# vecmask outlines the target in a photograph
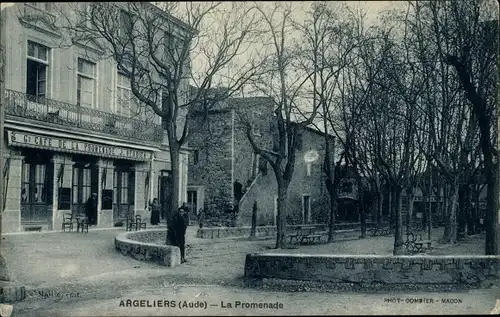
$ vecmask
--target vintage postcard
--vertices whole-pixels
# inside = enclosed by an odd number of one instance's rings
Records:
[[[80,2],[1,3],[0,170],[0,317],[43,316],[299,315],[439,315],[500,314],[500,186],[498,92],[498,0],[460,1]]]

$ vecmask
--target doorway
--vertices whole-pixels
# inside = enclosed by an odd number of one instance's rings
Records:
[[[29,152],[25,157],[22,168],[21,191],[21,224],[33,224],[31,223],[42,224],[51,223],[52,214],[53,178],[53,166],[48,155]]]
[[[85,206],[92,193],[98,193],[98,169],[94,158],[77,158],[73,166],[72,191],[72,212],[74,216],[85,214]]]
[[[114,173],[113,204],[113,218],[115,222],[119,221],[123,221],[134,216],[134,211],[135,199],[134,195],[135,189],[135,173],[130,166],[124,165],[116,165]]]

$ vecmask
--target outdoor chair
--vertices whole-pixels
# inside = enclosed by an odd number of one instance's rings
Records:
[[[421,232],[407,232],[406,235],[406,241],[404,242],[405,248],[407,251],[414,252],[421,252],[427,249],[431,249],[432,241],[430,240],[424,240]]]
[[[137,229],[136,221],[131,217],[127,217],[126,220],[126,231],[132,231],[132,229],[135,225],[136,230],[135,228],[136,231]]]
[[[146,229],[146,222],[142,222],[141,217],[140,215],[136,215],[135,218],[136,226],[136,230],[145,229]]]
[[[86,217],[80,217],[78,218],[77,219],[77,232],[79,232],[81,228],[81,232],[83,233],[88,233],[88,229],[89,225],[88,218]]]
[[[62,231],[65,232],[66,228],[69,229],[70,233],[73,229],[73,217],[72,213],[68,213],[70,214],[65,214],[63,218],[62,227]]]

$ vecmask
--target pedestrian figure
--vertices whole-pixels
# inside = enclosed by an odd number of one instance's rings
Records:
[[[158,225],[160,221],[160,217],[161,205],[159,202],[157,198],[154,198],[152,203],[150,203],[151,217],[151,225]]]
[[[183,216],[187,227],[188,226],[190,225],[190,221],[189,212],[190,212],[189,207],[188,207],[186,202],[184,202],[180,208],[181,209],[183,210]]]
[[[181,259],[181,263],[186,262],[185,257],[185,235],[187,227],[188,221],[187,208],[184,203],[178,210],[176,214],[174,215],[173,220],[174,238],[175,240],[174,245],[180,247]]]
[[[89,225],[96,225],[97,223],[97,195],[96,193],[92,193],[91,197],[87,200],[85,207],[85,213],[89,223]]]
[[[203,224],[205,216],[205,213],[203,208],[201,208],[198,213],[198,218],[199,228],[203,228]]]

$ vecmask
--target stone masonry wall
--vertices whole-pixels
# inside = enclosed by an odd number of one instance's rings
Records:
[[[229,209],[232,202],[231,165],[231,112],[220,112],[210,113],[206,121],[203,113],[195,113],[190,120],[190,137],[189,144],[190,148],[198,151],[198,162],[194,163],[194,155],[190,155],[188,173],[189,186],[204,186],[204,190],[205,202],[204,203],[207,221],[211,218],[223,213]]]
[[[328,221],[329,203],[329,196],[325,184],[325,177],[322,168],[324,156],[324,141],[323,136],[309,130],[304,130],[302,134],[302,146],[296,150],[296,158],[294,172],[287,194],[287,224],[297,224],[304,223],[303,206],[303,200],[305,195],[310,196],[310,215],[309,222],[314,223],[325,223]],[[258,208],[257,225],[270,225],[274,224],[275,212],[275,200],[277,197],[277,185],[274,173],[271,167],[268,165],[266,175],[262,174],[257,178],[256,183],[250,190],[242,200],[238,217],[238,223],[242,225],[251,225],[251,219],[253,202],[257,200]],[[316,151],[320,156],[315,162],[311,163],[310,176],[307,175],[307,165],[304,159],[305,153],[312,150]],[[240,149],[241,155],[252,152],[249,144],[245,151],[242,145]],[[242,131],[236,135],[245,137]]]
[[[245,264],[245,277],[260,278],[273,278],[291,280],[301,280],[340,283],[374,283],[397,284],[478,284],[486,279],[498,279],[500,275],[500,256],[389,256],[367,255],[319,255],[315,256],[299,254],[269,254],[247,254]]]
[[[166,230],[146,230],[148,231],[136,232],[126,232],[118,235],[115,239],[115,249],[124,255],[130,256],[138,260],[145,261],[154,262],[164,266],[173,267],[180,264],[180,251],[178,247],[169,245],[161,244],[157,241],[162,241],[166,236]]]

